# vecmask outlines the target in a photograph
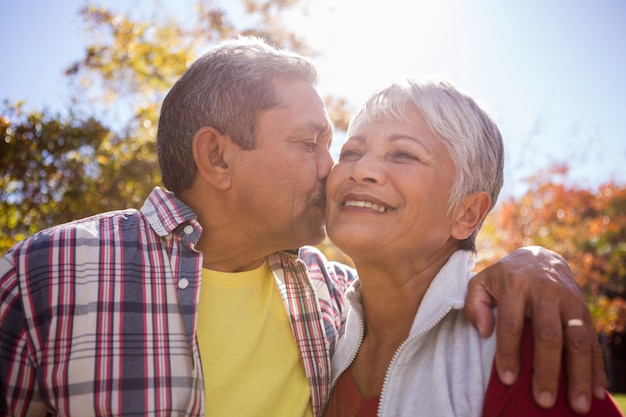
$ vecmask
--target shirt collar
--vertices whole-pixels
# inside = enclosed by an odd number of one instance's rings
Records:
[[[180,200],[171,192],[165,190],[157,186],[153,190],[142,207],[141,211],[157,235],[161,237],[166,237],[171,234],[176,234],[187,239],[192,243],[197,243],[203,230],[197,219],[197,215],[184,203]],[[299,248],[297,249],[279,251],[293,261],[297,259],[299,255]],[[191,226],[193,229],[190,234],[190,229],[186,226]]]
[[[159,187],[155,187],[145,202],[141,210],[149,223],[158,236],[165,237],[171,234],[178,234],[187,238],[193,243],[197,243],[202,231],[201,225],[197,222],[197,216],[187,205],[177,198],[174,194]],[[188,226],[192,226],[190,230]]]

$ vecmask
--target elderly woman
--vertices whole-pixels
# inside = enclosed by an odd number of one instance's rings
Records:
[[[537,407],[531,396],[532,335],[526,331],[524,337],[523,368],[515,386],[502,385],[492,369],[495,349],[495,337],[482,338],[464,316],[463,309],[468,281],[473,274],[476,235],[485,217],[495,203],[503,182],[503,146],[500,132],[490,117],[468,96],[445,81],[410,82],[395,84],[373,94],[352,119],[337,165],[327,179],[326,224],[329,238],[355,262],[360,277],[348,292],[349,307],[338,347],[332,360],[333,390],[325,416],[417,416],[576,415],[568,406],[562,382],[555,409],[547,410]],[[593,398],[590,415],[621,415],[608,395],[603,401]]]

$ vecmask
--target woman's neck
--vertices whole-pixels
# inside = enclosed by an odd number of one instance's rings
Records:
[[[436,271],[424,270],[417,273],[413,273],[406,271],[400,271],[396,268],[387,267],[379,268],[373,268],[356,264],[360,279],[362,304],[366,325],[366,335],[376,340],[401,343],[408,335],[409,330],[423,298],[432,280],[436,276]]]
[[[450,256],[434,257],[431,261],[417,261],[414,257],[412,261],[370,262],[354,262],[359,273],[361,289],[361,302],[363,309],[365,324],[364,338],[356,358],[351,367],[351,371],[362,395],[368,397],[379,395],[388,366],[400,345],[408,338],[412,324],[429,285]]]

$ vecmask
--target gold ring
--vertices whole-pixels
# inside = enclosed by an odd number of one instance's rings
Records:
[[[584,324],[582,320],[578,319],[571,319],[567,321],[567,327],[574,327],[583,326]]]

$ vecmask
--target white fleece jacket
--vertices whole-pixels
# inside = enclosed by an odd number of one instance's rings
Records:
[[[463,312],[468,283],[473,275],[474,259],[470,251],[457,251],[450,258],[432,282],[425,295],[414,320],[408,337],[397,350],[389,366],[381,394],[378,415],[384,417],[431,416],[481,416],[484,394],[488,383],[495,353],[495,332],[487,339],[481,337],[475,327],[468,322]],[[356,356],[363,337],[363,320],[359,281],[355,282],[346,295],[350,306],[347,312],[337,348],[332,360],[332,387],[344,370],[348,368]]]

